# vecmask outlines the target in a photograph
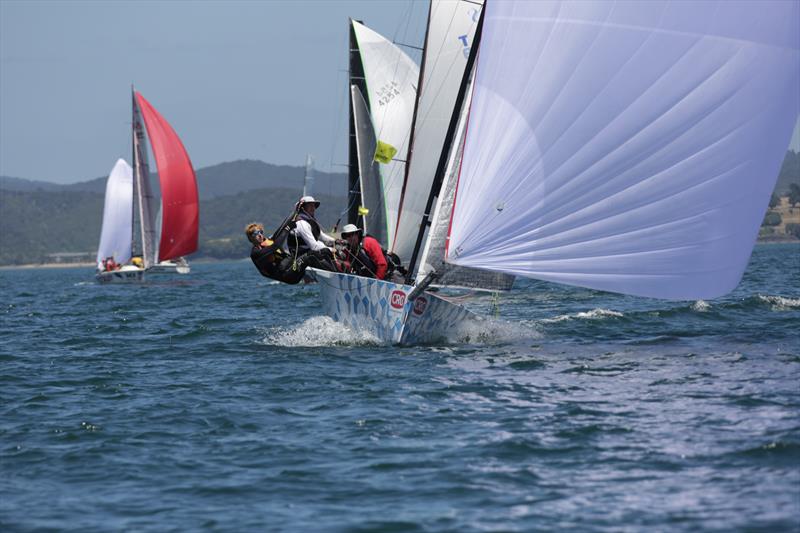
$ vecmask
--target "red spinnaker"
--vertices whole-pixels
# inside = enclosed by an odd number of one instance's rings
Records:
[[[162,225],[158,260],[167,260],[190,254],[197,249],[198,238],[199,204],[195,173],[188,155],[178,136],[167,121],[158,112],[140,93],[136,92],[136,100],[144,120],[159,174],[162,199]]]

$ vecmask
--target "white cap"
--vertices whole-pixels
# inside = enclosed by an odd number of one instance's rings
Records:
[[[342,228],[341,232],[341,236],[342,235],[359,232],[359,234],[362,230],[355,225],[353,224],[347,224]]]
[[[315,200],[313,196],[303,196],[298,202],[296,205],[297,207],[301,207],[303,204],[312,203],[316,206],[314,207],[319,207],[320,203],[320,202]]]

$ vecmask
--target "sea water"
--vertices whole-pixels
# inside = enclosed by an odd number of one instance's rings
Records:
[[[599,531],[800,530],[800,245],[771,245],[757,246],[741,285],[729,296],[709,301],[665,302],[519,279],[510,295],[468,297],[464,303],[493,319],[467,336],[430,346],[393,347],[346,329],[319,313],[318,287],[269,284],[248,261],[192,265],[192,273],[129,286],[97,285],[87,268],[11,270],[0,271],[0,530],[420,531],[504,531],[575,530]]]

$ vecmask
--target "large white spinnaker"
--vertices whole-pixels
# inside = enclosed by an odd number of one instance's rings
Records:
[[[107,181],[104,204],[101,234],[96,260],[98,270],[103,270],[103,260],[112,256],[116,263],[123,264],[131,259],[132,236],[133,175],[131,166],[124,159],[118,159],[110,173]]]
[[[673,299],[714,298],[734,289],[746,266],[800,107],[800,2],[541,2],[507,1],[487,4],[472,102],[448,249],[450,262],[568,284],[637,295]]]
[[[408,150],[410,132],[419,74],[418,66],[402,50],[379,34],[356,21],[352,21],[353,28],[362,62],[367,90],[367,98],[377,141],[383,148],[377,159],[382,155],[387,156],[380,165],[386,213],[387,239],[383,244],[388,245],[393,238],[396,224]]]
[[[414,119],[408,166],[402,193],[397,231],[391,244],[392,249],[406,262],[411,258],[430,191],[436,173],[458,92],[461,84],[476,26],[482,6],[482,0],[431,0],[428,25],[416,113]]]

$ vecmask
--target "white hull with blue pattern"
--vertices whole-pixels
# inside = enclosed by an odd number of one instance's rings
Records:
[[[406,344],[433,343],[459,336],[465,331],[465,323],[481,318],[460,305],[448,301],[436,295],[424,292],[410,301],[408,296],[415,287],[385,281],[339,273],[308,269],[309,273],[318,281],[324,312],[335,320],[356,331],[370,333],[385,343]]]

